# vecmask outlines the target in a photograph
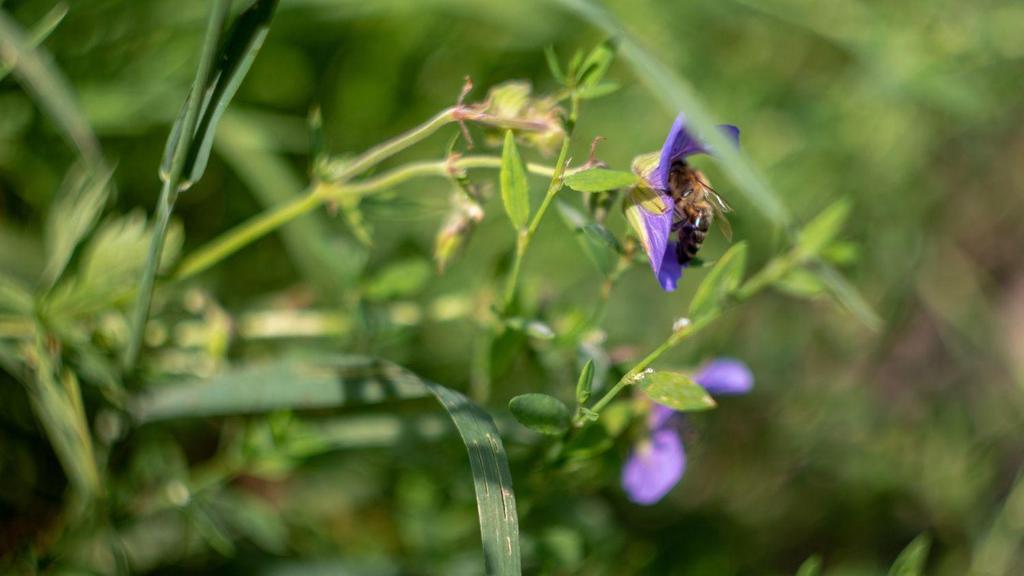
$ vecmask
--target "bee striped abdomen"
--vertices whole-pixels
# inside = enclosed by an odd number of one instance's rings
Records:
[[[685,265],[695,258],[704,243],[712,218],[709,210],[702,210],[694,205],[684,211],[686,218],[685,222],[680,228],[678,233],[677,254],[677,259],[680,265]]]

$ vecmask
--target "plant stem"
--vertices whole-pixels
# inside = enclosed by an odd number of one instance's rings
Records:
[[[137,361],[149,312],[153,289],[169,221],[181,184],[181,178],[198,118],[200,105],[207,85],[220,38],[230,7],[230,0],[216,0],[210,13],[200,59],[189,95],[185,114],[179,129],[179,135],[175,148],[170,169],[164,180],[157,209],[157,216],[146,262],[143,271],[133,313],[128,343],[123,360],[123,365],[126,372],[132,371]]]
[[[288,203],[268,210],[237,226],[186,257],[178,268],[174,279],[180,280],[196,275],[226,258],[252,242],[328,202],[337,201],[346,196],[366,196],[390,189],[395,186],[418,177],[431,176],[448,178],[453,170],[488,168],[499,169],[501,164],[500,156],[469,156],[450,160],[419,162],[405,165],[371,179],[345,184],[322,182],[306,194]],[[556,171],[552,167],[531,163],[526,166],[529,173],[549,177]]]
[[[323,197],[315,193],[307,193],[260,215],[234,228],[184,259],[175,275],[175,280],[182,280],[203,271],[261,237],[322,204]]]
[[[571,97],[570,113],[567,119],[561,147],[547,191],[543,200],[525,232],[520,231],[517,241],[513,264],[506,286],[503,309],[507,312],[515,298],[522,261],[533,237],[539,227],[540,223],[552,201],[563,186],[563,178],[566,172],[566,167],[579,108],[579,98],[574,92]]]
[[[345,163],[336,171],[329,174],[327,178],[333,181],[345,181],[363,172],[399,152],[425,139],[443,127],[457,119],[458,107],[452,107],[442,111],[426,122],[388,141],[382,143],[368,150],[353,160]]]

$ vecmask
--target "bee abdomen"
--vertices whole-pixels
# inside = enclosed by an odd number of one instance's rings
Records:
[[[697,255],[705,239],[707,227],[705,225],[703,230],[697,228],[689,224],[682,227],[679,231],[679,239],[676,250],[677,255],[677,259],[680,265],[686,265]]]

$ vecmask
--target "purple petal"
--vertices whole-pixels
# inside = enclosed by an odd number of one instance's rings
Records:
[[[636,446],[627,459],[622,471],[621,481],[624,490],[630,500],[637,504],[650,505],[660,501],[679,481],[685,472],[686,458],[682,442],[677,430],[673,428],[663,428],[654,431],[648,441]]]
[[[668,189],[668,174],[673,163],[692,155],[712,152],[709,148],[687,129],[687,122],[684,114],[680,113],[676,118],[661,149],[658,166],[651,172],[649,179],[654,187],[664,190]],[[736,145],[739,146],[739,128],[733,125],[719,125],[718,127],[726,136],[735,141]]]
[[[709,393],[714,396],[746,394],[753,388],[753,376],[749,368],[740,360],[729,358],[719,358],[707,363],[696,375],[694,380],[704,388]]]
[[[675,290],[679,279],[682,273],[682,267],[679,262],[676,252],[677,248],[677,243],[673,241],[669,241],[666,245],[660,264],[656,272],[658,280],[663,290],[671,292]]]
[[[640,212],[648,241],[644,245],[655,276],[661,281],[661,270],[665,263],[665,254],[669,243],[668,239],[670,235],[673,216],[673,210],[669,209],[661,214],[654,214],[641,207]],[[663,195],[664,206],[672,206],[671,198]],[[674,284],[672,289],[664,288],[668,290],[674,289]]]

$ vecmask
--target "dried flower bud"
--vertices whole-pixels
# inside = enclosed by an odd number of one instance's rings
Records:
[[[443,272],[451,260],[461,252],[476,226],[484,218],[484,212],[481,204],[470,198],[463,191],[459,190],[453,196],[452,209],[438,233],[435,239],[434,259],[439,273]]]

